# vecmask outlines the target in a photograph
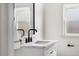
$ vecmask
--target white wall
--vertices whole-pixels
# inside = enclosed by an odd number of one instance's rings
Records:
[[[37,35],[36,33],[37,37],[38,40],[43,40],[44,36],[43,35],[43,10],[44,12],[43,8],[43,4],[39,3],[36,3],[35,6],[35,27],[37,30]]]
[[[46,3],[45,5],[44,3],[44,11],[45,15],[44,13],[45,17],[44,15],[45,20],[44,18],[45,22],[45,39],[52,40],[56,40],[54,39],[59,40],[57,44],[57,54],[58,56],[62,56],[66,55],[64,56],[68,55],[69,57],[69,55],[73,56],[71,55],[77,56],[78,55],[79,57],[79,37],[65,37],[63,34],[63,16],[62,18],[63,14],[62,16],[63,12],[62,9],[64,8],[62,6],[64,5],[57,3],[59,4],[55,3],[49,3],[51,4]],[[67,47],[68,42],[69,43],[75,45],[74,47]]]

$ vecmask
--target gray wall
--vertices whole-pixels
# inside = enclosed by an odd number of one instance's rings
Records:
[[[1,10],[0,12],[0,56],[1,54]],[[0,11],[1,9],[1,3],[0,5]]]
[[[58,2],[58,4],[54,3],[50,4],[44,4],[45,12],[45,17],[44,15],[45,19],[45,39],[52,40],[56,40],[54,39],[59,40],[57,44],[57,54],[58,56],[62,56],[66,55],[64,56],[68,55],[66,56],[72,55],[70,56],[74,55],[74,56],[78,55],[79,57],[79,37],[65,37],[63,34],[63,19],[62,15],[63,17],[63,11],[62,10],[63,6],[62,8],[63,4],[59,4]],[[69,43],[75,45],[75,47],[67,47],[68,42]]]
[[[0,4],[0,13],[1,11],[0,16],[0,26],[1,24],[0,29],[1,33],[0,31],[1,36],[0,34],[1,37],[0,38],[0,43],[1,47],[0,45],[1,55],[5,55],[3,56],[8,55],[8,7],[7,9],[8,5],[7,7],[8,4],[2,4],[4,3]]]

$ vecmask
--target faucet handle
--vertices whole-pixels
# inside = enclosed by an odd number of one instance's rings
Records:
[[[30,42],[32,42],[32,37],[30,37]]]
[[[28,37],[28,42],[32,42],[32,37]]]
[[[26,44],[28,42],[28,38],[26,38],[25,41]]]
[[[25,43],[32,42],[32,37],[29,37],[25,39]]]

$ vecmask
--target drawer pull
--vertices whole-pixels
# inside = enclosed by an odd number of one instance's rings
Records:
[[[55,51],[51,51],[50,54],[51,54]]]

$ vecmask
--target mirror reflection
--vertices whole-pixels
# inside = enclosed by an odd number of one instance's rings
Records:
[[[15,7],[14,10],[15,21],[17,32],[18,35],[20,36],[27,35],[28,30],[33,27],[32,23],[33,25],[33,15],[32,17],[33,11],[33,4],[31,3],[15,3],[14,6]]]

